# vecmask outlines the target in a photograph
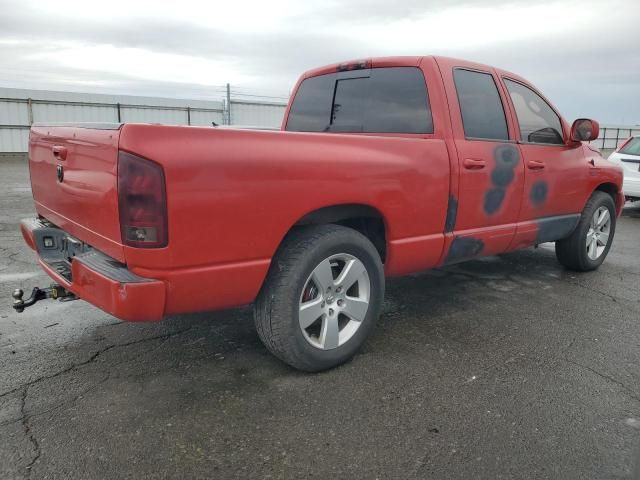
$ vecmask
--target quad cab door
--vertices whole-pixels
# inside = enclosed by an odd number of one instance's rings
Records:
[[[503,86],[509,96],[510,104],[516,123],[518,144],[524,164],[524,190],[516,234],[510,248],[515,249],[566,238],[573,230],[577,224],[589,194],[586,190],[586,185],[594,167],[588,160],[581,143],[568,141],[569,129],[566,123],[543,97],[524,81],[502,76]]]
[[[507,99],[494,70],[490,68],[465,62],[437,58],[444,82],[450,113],[451,123],[458,164],[452,163],[452,183],[446,227],[447,237],[441,263],[448,264],[480,256],[497,254],[507,250],[514,236],[522,199],[524,183],[524,166],[515,138],[513,122],[505,106]]]

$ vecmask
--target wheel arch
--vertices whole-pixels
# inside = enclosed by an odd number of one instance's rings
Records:
[[[310,225],[336,224],[351,228],[362,234],[371,241],[380,255],[381,261],[385,263],[387,252],[388,225],[384,215],[377,209],[369,205],[352,203],[348,204],[340,204],[322,207],[309,212],[304,215],[295,222],[287,232],[284,238],[295,229]]]
[[[617,186],[613,183],[609,182],[605,182],[600,184],[595,188],[593,193],[596,191],[601,191],[610,195],[612,198],[616,207],[616,211],[620,211],[623,205],[620,204],[620,199],[619,190]]]

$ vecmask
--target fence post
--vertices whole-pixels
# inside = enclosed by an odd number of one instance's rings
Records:
[[[121,123],[121,106],[119,102],[116,104],[117,110],[117,119],[118,123]]]
[[[190,107],[187,107],[187,125],[191,126],[191,111]]]
[[[32,99],[30,98],[27,99],[28,111],[28,117],[29,125],[33,125],[33,112]]]
[[[231,106],[230,89],[230,85],[228,82],[226,85],[226,93],[227,113],[227,125],[231,125]]]
[[[600,148],[604,149],[606,144],[606,133],[607,129],[605,126],[603,129],[602,143],[602,147]]]

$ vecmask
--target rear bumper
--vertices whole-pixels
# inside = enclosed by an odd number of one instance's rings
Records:
[[[20,228],[26,243],[38,253],[38,261],[47,274],[66,289],[117,318],[129,321],[148,321],[161,320],[164,315],[166,291],[166,287],[163,281],[141,277],[129,271],[126,267],[115,260],[95,250],[77,255],[72,259],[70,271],[62,271],[40,254],[43,230],[48,228],[36,219],[26,219],[21,222]]]

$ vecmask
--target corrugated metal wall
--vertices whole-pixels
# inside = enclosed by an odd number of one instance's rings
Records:
[[[0,152],[26,152],[27,150],[29,129],[0,128]]]
[[[24,125],[29,123],[29,116],[28,105],[26,101],[23,102],[8,100],[0,103],[0,125]]]
[[[231,125],[244,125],[260,127],[280,127],[283,118],[286,105],[271,103],[260,103],[260,104],[234,100],[232,98],[231,103]]]
[[[221,125],[226,123],[227,114],[224,101],[210,101],[114,95],[110,95],[0,88],[0,152],[27,152],[29,125],[39,122],[126,122],[157,123],[181,125],[209,126],[214,122]],[[240,101],[231,99],[231,125],[243,125],[276,128],[280,127],[286,104]]]

